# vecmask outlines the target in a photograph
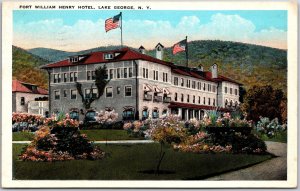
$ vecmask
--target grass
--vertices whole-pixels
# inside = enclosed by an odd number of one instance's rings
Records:
[[[159,152],[159,144],[154,144],[114,145],[101,145],[101,147],[108,155],[102,160],[93,161],[87,160],[78,160],[58,162],[41,162],[19,161],[17,157],[25,145],[13,144],[13,178],[19,180],[198,180],[202,179],[225,172],[241,168],[258,163],[271,158],[271,155],[223,154],[201,154],[177,152],[170,148],[166,148],[166,154],[161,166],[162,174],[158,175],[148,173],[156,169],[157,159]]]
[[[261,134],[259,133],[258,135],[262,140],[267,141],[279,142],[283,143],[287,143],[287,131],[283,131],[285,132],[276,133],[274,137],[270,138],[265,134]]]
[[[129,136],[125,130],[121,130],[105,129],[101,129],[97,130],[83,130],[79,131],[83,134],[86,134],[89,140],[94,141],[114,140],[131,140],[144,139],[141,137],[133,137]],[[13,135],[13,141],[29,141],[33,139],[34,133],[22,132],[14,132]]]
[[[34,133],[30,132],[13,132],[13,141],[31,141],[33,139],[34,135]]]

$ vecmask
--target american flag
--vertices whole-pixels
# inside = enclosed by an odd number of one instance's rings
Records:
[[[121,13],[111,18],[106,19],[105,24],[105,31],[108,32],[110,30],[115,29],[120,27],[120,21]]]
[[[177,43],[173,46],[173,54],[177,54],[179,52],[185,51],[186,49],[187,41],[185,40],[187,39],[183,40]]]

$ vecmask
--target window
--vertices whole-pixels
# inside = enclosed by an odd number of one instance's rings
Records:
[[[92,91],[92,98],[97,98],[98,94],[98,89],[97,88],[93,88]]]
[[[74,72],[74,81],[77,82],[78,74],[77,72]]]
[[[106,97],[113,97],[113,88],[111,87],[107,87],[106,90]]]
[[[163,72],[163,82],[168,82],[168,74]]]
[[[148,78],[148,69],[146,69],[146,78]]]
[[[198,96],[198,104],[201,104],[201,98],[202,97]]]
[[[67,95],[67,90],[64,90],[63,93],[63,94],[66,99]]]
[[[77,97],[77,90],[71,90],[71,99],[76,99]]]
[[[144,120],[148,118],[149,114],[148,109],[144,108],[146,109],[143,109],[142,114],[142,120]]]
[[[121,78],[120,68],[118,68],[117,71],[117,78]]]
[[[174,85],[178,86],[178,77],[174,77]]]
[[[65,73],[64,74],[64,82],[68,82],[67,81],[68,76],[67,75],[69,74]]]
[[[96,79],[96,75],[95,71],[92,71],[92,80],[95,80]]]
[[[120,87],[117,87],[117,94],[120,94]]]
[[[128,96],[132,96],[132,87],[130,86],[125,86],[125,96],[127,97]]]
[[[192,81],[192,88],[195,89],[196,87],[196,82],[194,81]]]
[[[210,91],[211,91],[211,85],[209,84],[207,84],[207,90]]]
[[[167,115],[168,111],[169,110],[165,109],[162,111],[162,115],[165,116]]]
[[[156,71],[156,80],[158,80],[158,71]]]
[[[205,102],[205,97],[203,97],[203,103],[205,106],[206,102],[205,104],[206,100]]]
[[[195,95],[193,95],[193,103],[195,103]]]
[[[55,99],[55,100],[59,100],[60,98],[60,92],[61,91],[58,90],[54,91]]]
[[[85,99],[90,99],[91,97],[91,93],[90,89],[85,89]]]
[[[189,100],[190,96],[188,94],[187,96],[187,101],[189,104]]]
[[[156,77],[156,73],[154,69],[153,71],[153,80],[157,79],[156,78],[155,75]]]
[[[175,95],[174,100],[177,101],[177,98],[178,94],[176,92]]]
[[[158,80],[158,71],[153,70],[153,80]]]
[[[147,69],[143,68],[143,78],[146,78],[146,70]]]
[[[203,83],[203,88],[204,92],[206,89],[206,85],[207,84]]]
[[[201,82],[198,82],[197,85],[197,89],[200,90],[201,90]]]
[[[184,80],[185,79],[181,78],[181,85],[183,88],[184,84]]]
[[[225,87],[225,93],[227,93],[227,87]]]
[[[134,109],[132,108],[128,108],[130,109],[126,109],[123,111],[123,115],[121,116],[123,116],[123,120],[134,120]]]
[[[190,88],[190,80],[187,79],[187,87]]]
[[[215,100],[214,98],[213,100],[213,106],[215,106],[216,105]]]
[[[21,97],[21,105],[25,105],[25,97]]]
[[[124,69],[124,78],[127,78],[128,72],[127,74],[128,71],[127,70],[129,69],[125,68]]]
[[[213,92],[216,92],[216,86],[213,86]]]
[[[238,95],[238,92],[236,88],[235,91],[235,95]]]
[[[184,96],[185,95],[181,94],[181,102],[184,102]]]
[[[113,79],[114,73],[114,69],[110,69],[110,71],[109,78],[112,79]]]
[[[58,74],[54,74],[54,81],[52,82],[57,83],[58,83]]]
[[[212,104],[211,103],[210,100],[212,99],[208,98],[208,105]]]
[[[129,69],[129,77],[132,77],[133,75],[133,71],[131,66]]]
[[[74,80],[74,73],[72,71],[70,74],[70,82],[73,82]]]
[[[232,88],[230,88],[230,94],[232,94]]]
[[[109,53],[105,54],[104,53],[104,58],[107,60],[113,59],[113,54]]]
[[[155,119],[159,118],[159,113],[158,109],[154,109],[152,113],[152,118]]]
[[[79,112],[77,111],[71,111],[69,114],[71,119],[75,120],[79,120]]]
[[[58,83],[62,82],[61,81],[61,74],[58,74]]]
[[[109,75],[108,74],[108,70],[105,70],[105,77],[104,75],[105,79],[108,79]]]
[[[229,105],[228,104],[228,100],[226,98],[225,102],[225,106]]]

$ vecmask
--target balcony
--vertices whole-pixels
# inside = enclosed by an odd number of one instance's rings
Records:
[[[162,102],[162,96],[154,96],[154,100],[152,101],[157,102]]]
[[[152,99],[152,95],[146,94],[144,94],[144,100],[147,101],[151,101]]]
[[[163,100],[164,103],[170,103],[171,101],[171,97],[164,97]]]

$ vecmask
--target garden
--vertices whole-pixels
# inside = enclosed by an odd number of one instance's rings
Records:
[[[78,121],[71,119],[68,114],[60,113],[49,118],[45,118],[28,114],[13,114],[13,141],[25,140],[32,141],[28,144],[13,144],[14,179],[88,179],[111,180],[134,180],[179,179],[183,180],[202,179],[222,173],[246,167],[273,158],[267,151],[266,145],[261,137],[271,139],[286,131],[286,126],[279,124],[278,119],[270,120],[263,118],[256,124],[239,113],[221,113],[217,111],[211,111],[201,120],[192,119],[188,121],[182,121],[177,115],[172,115],[159,119],[150,119],[142,121],[132,121],[124,122],[122,130],[112,128],[118,116],[114,111],[98,112],[96,122],[102,125],[90,129],[81,129],[82,125]],[[152,143],[144,144],[97,144],[92,141],[111,140],[139,140],[141,139],[152,140]]]

